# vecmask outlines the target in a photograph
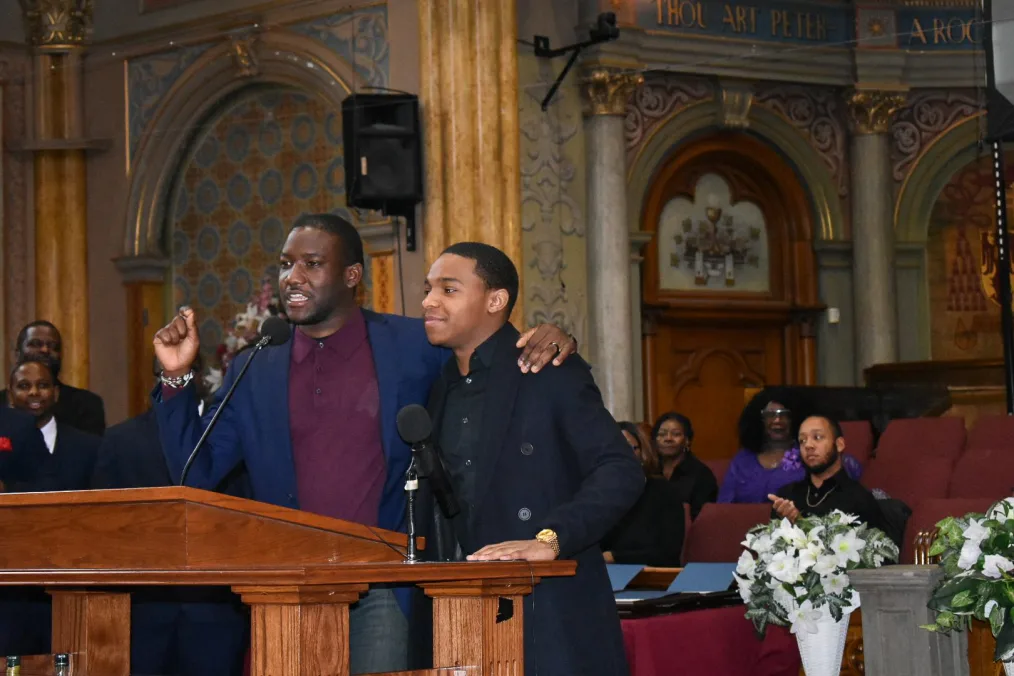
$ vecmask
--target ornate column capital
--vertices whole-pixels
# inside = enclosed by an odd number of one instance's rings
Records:
[[[63,48],[84,46],[90,41],[93,18],[93,0],[20,0],[26,32],[26,38],[30,45],[40,48]]]
[[[893,115],[904,106],[906,98],[906,92],[860,89],[855,89],[848,95],[847,102],[854,133],[859,135],[878,134],[887,134]]]
[[[609,115],[624,115],[626,111],[626,104],[630,96],[644,81],[644,77],[639,73],[618,72],[601,68],[587,72],[581,86],[584,108],[583,112],[586,116]]]

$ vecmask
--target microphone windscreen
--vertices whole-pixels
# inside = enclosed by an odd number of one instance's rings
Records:
[[[429,414],[423,406],[416,404],[411,404],[401,409],[398,413],[396,419],[397,428],[400,436],[407,444],[414,445],[430,437],[432,432],[432,425]]]
[[[291,331],[289,323],[277,316],[271,316],[264,320],[260,329],[260,336],[269,338],[269,345],[275,346],[284,344],[291,338]]]

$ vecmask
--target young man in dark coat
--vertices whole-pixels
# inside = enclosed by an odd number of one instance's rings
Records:
[[[644,473],[611,415],[606,410],[587,363],[575,356],[557,368],[544,369],[524,378],[518,368],[517,330],[508,322],[518,294],[518,274],[511,260],[500,250],[484,244],[464,243],[451,246],[435,261],[426,280],[425,329],[430,342],[453,351],[431,393],[430,408],[434,432],[461,510],[443,536],[429,542],[456,540],[457,547],[436,553],[440,559],[547,561],[564,557],[578,561],[576,577],[544,579],[524,601],[525,674],[620,676],[628,672],[619,621],[599,541],[635,503],[645,486]]]

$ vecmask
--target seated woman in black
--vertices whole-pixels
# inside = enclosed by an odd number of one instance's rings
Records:
[[[661,476],[658,455],[649,439],[635,424],[621,421],[620,426],[633,451],[641,460],[647,479],[645,489],[640,499],[602,542],[605,560],[610,563],[628,563],[664,567],[679,567],[684,535],[684,510],[679,491],[675,485]]]

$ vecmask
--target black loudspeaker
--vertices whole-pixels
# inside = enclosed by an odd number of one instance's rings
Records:
[[[423,198],[422,164],[418,97],[408,94],[352,94],[342,102],[346,200],[349,207],[381,210],[390,215],[410,216],[416,206]]]

